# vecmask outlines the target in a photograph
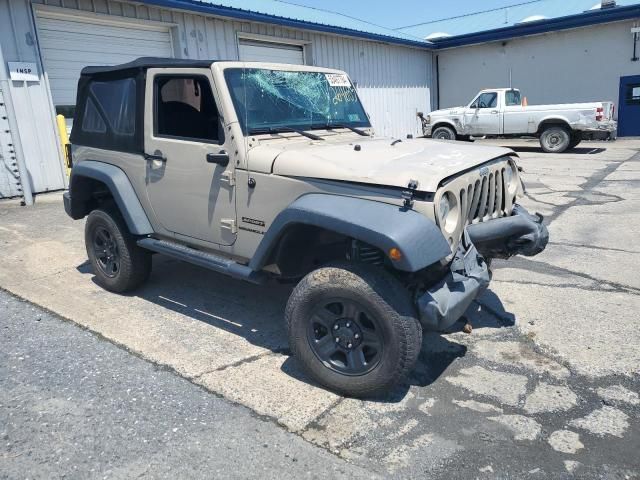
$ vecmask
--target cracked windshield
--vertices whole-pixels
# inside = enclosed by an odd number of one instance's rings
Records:
[[[235,108],[244,133],[275,133],[283,131],[309,130],[336,127],[370,127],[369,120],[353,86],[346,75],[320,72],[297,72],[262,69],[228,69],[225,74]]]

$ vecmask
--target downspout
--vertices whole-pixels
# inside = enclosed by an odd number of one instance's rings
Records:
[[[8,120],[13,140],[13,147],[15,154],[22,189],[23,201],[25,205],[33,205],[33,197],[30,180],[26,166],[25,158],[19,131],[17,119],[12,99],[12,93],[10,87],[11,82],[3,54],[1,44],[0,47],[0,84],[2,91],[7,93],[4,97]]]
[[[439,110],[440,108],[440,81],[439,60],[439,55],[436,55],[436,106],[435,110]]]

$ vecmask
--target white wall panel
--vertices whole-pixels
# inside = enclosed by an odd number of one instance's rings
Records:
[[[8,119],[8,114],[2,90],[0,87],[0,199],[21,196],[20,181],[16,159],[15,146]]]
[[[18,132],[14,132],[14,140],[21,142],[29,178],[22,179],[22,183],[29,182],[33,191],[38,192],[65,188],[66,179],[63,168],[61,152],[56,135],[54,116],[46,73],[42,67],[36,46],[37,42],[31,14],[31,8],[27,0],[0,0],[0,39],[5,62],[18,61],[35,63],[38,67],[40,78],[39,82],[9,82],[10,87],[9,91],[17,118]]]
[[[530,105],[537,104],[598,101],[603,100],[618,103],[619,82],[620,76],[640,74],[640,63],[631,61],[633,46],[631,28],[639,22],[627,21],[507,40],[505,45],[500,42],[451,49],[439,52],[440,76],[440,107],[444,108],[467,104],[475,93],[482,88],[509,87],[509,70],[512,70],[513,86],[522,90]]]

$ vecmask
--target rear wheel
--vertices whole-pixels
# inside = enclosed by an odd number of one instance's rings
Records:
[[[582,139],[582,136],[579,134],[574,134],[572,135],[571,136],[571,140],[569,144],[568,149],[572,149],[574,148],[581,143]]]
[[[151,253],[137,246],[135,237],[130,234],[124,221],[118,211],[114,209],[98,209],[91,212],[87,219],[85,227],[85,243],[88,257],[93,267],[96,282],[105,289],[115,292],[124,292],[134,289],[147,279],[151,270]]]
[[[543,150],[547,153],[562,153],[568,149],[571,141],[570,133],[567,128],[560,126],[548,126],[543,132],[540,138],[540,143]]]
[[[288,302],[285,315],[289,332],[289,341],[293,353],[307,374],[317,382],[334,391],[347,396],[363,397],[384,393],[406,377],[415,363],[421,347],[422,332],[409,293],[391,275],[379,268],[345,263],[316,270],[307,275],[295,288]]]
[[[457,135],[454,129],[450,127],[446,126],[440,126],[435,129],[432,133],[432,139],[449,140],[456,140]]]

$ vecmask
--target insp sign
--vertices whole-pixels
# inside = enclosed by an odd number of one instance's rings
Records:
[[[8,67],[10,74],[10,78],[14,81],[18,81],[39,82],[39,76],[37,67],[36,63],[24,62],[8,62]]]

